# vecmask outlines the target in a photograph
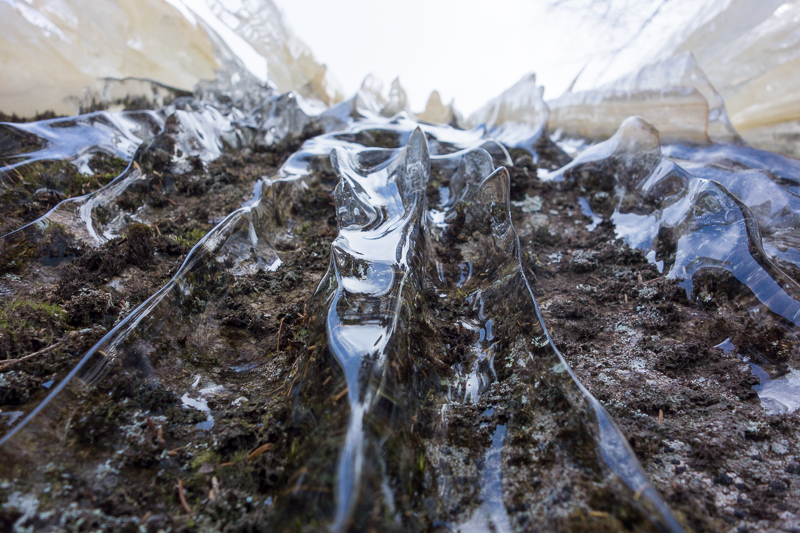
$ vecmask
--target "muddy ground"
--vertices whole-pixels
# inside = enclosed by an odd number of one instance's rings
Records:
[[[744,290],[721,272],[698,277],[692,297],[649,264],[641,253],[614,239],[613,226],[606,220],[590,231],[578,200],[582,195],[600,213],[606,196],[539,181],[532,160],[518,156],[512,172],[512,216],[522,244],[523,264],[551,335],[582,382],[616,419],[652,481],[687,529],[695,531],[800,531],[800,415],[766,415],[753,388],[758,382],[739,355],[755,358],[775,375],[800,362],[785,329],[773,322],[755,323],[745,311],[752,305]],[[282,251],[284,264],[279,270],[240,277],[209,314],[217,332],[237,347],[237,353],[192,351],[193,339],[178,335],[157,349],[205,368],[214,368],[232,386],[208,403],[215,413],[214,432],[203,429],[206,413],[185,406],[168,382],[147,383],[131,368],[115,368],[63,418],[54,418],[60,429],[20,456],[19,465],[6,464],[0,484],[0,528],[4,531],[258,531],[281,495],[274,491],[299,478],[288,399],[310,341],[306,318],[313,292],[328,267],[330,243],[337,233],[331,192],[336,180],[327,175],[304,199],[302,217],[307,221]],[[120,205],[150,205],[154,223],[131,226],[126,234],[95,250],[75,245],[55,254],[47,242],[0,259],[0,423],[4,430],[37,404],[95,342],[175,274],[192,246],[222,218],[250,197],[256,179],[273,174],[291,150],[231,153],[186,175],[155,174],[147,186],[120,200]],[[98,157],[96,179],[88,180],[60,162],[24,169],[0,197],[0,227],[4,231],[35,219],[60,199],[106,183],[125,162]],[[339,381],[319,375],[325,395],[339,401]],[[416,530],[445,530],[433,518],[409,518]],[[523,521],[523,507],[512,512],[519,530],[549,530]],[[556,150],[539,165],[554,168],[565,161]],[[501,404],[506,387],[500,382],[490,395]],[[738,349],[727,352],[715,346],[728,339]],[[285,396],[261,392],[285,388]],[[571,530],[590,529],[573,520]],[[241,364],[242,371],[223,370]]]

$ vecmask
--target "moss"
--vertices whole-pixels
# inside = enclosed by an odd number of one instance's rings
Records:
[[[59,305],[23,299],[13,299],[0,306],[0,353],[6,354],[7,358],[16,358],[49,346],[61,337],[62,333],[66,328],[63,319],[63,310]]]
[[[197,244],[197,242],[205,236],[206,231],[198,228],[194,228],[186,232],[183,236],[178,238],[177,241],[180,244],[191,248]]]
[[[194,469],[198,469],[205,464],[209,464],[216,465],[221,462],[219,455],[214,451],[210,449],[206,449],[201,451],[192,459],[191,466]]]

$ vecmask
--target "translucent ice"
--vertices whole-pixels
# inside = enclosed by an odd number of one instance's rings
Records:
[[[609,216],[616,226],[616,233],[632,246],[654,252],[651,258],[673,278],[685,280],[687,292],[692,293],[692,275],[704,269],[726,270],[751,290],[758,300],[775,313],[800,326],[800,284],[776,265],[765,252],[757,218],[752,210],[760,212],[766,228],[781,227],[770,217],[782,212],[784,224],[797,228],[797,215],[789,205],[795,205],[792,195],[779,187],[763,172],[749,172],[745,185],[738,173],[704,168],[691,173],[662,156],[657,129],[637,116],[625,120],[611,139],[586,149],[571,163],[549,177],[555,180],[570,179],[580,186],[612,192],[617,202]],[[774,212],[762,192],[773,188],[781,189]],[[732,192],[719,182],[701,176],[720,178],[731,186]]]
[[[517,146],[531,150],[533,145],[537,142],[544,132],[547,125],[550,112],[543,99],[544,87],[537,85],[535,74],[528,74],[511,87],[487,103],[468,118],[468,122],[472,127],[481,126],[487,129],[491,135],[507,146]]]
[[[565,94],[547,103],[551,110],[547,128],[564,136],[581,138],[597,141],[611,137],[623,121],[630,116],[640,116],[657,127],[665,140],[680,140],[692,142],[707,142],[707,128],[709,112],[708,102],[698,90],[691,87],[669,87],[631,91],[625,90],[603,89]]]
[[[44,0],[29,2],[10,0],[0,3],[0,49],[7,52],[1,71],[6,81],[0,91],[0,107],[4,112],[28,115],[49,110],[68,115],[76,112],[84,96],[84,88],[93,86],[98,78],[145,78],[185,90],[192,90],[201,79],[215,79],[215,69],[236,80],[248,74],[262,82],[270,81],[282,91],[296,90],[306,96],[330,103],[341,98],[325,67],[316,62],[307,47],[285,28],[279,12],[270,0],[250,0],[246,2],[222,2],[215,0],[147,0],[143,3],[121,0],[51,2]]]

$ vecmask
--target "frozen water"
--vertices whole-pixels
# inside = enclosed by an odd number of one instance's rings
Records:
[[[530,178],[581,189],[580,208],[594,230],[604,220],[693,297],[693,278],[701,273],[729,283],[747,305],[745,310],[786,327],[800,326],[800,203],[800,163],[744,145],[728,119],[722,96],[732,88],[717,81],[733,74],[704,73],[689,53],[670,57],[597,90],[567,94],[547,105],[534,75],[527,76],[471,116],[468,130],[457,112],[433,92],[424,112],[414,116],[398,79],[385,95],[379,80],[368,76],[355,96],[341,101],[325,72],[285,30],[269,1],[238,2],[173,0],[171,4],[194,29],[186,38],[210,39],[204,65],[220,69],[215,80],[199,84],[191,97],[162,86],[167,103],[154,111],[90,113],[63,119],[0,126],[4,178],[39,161],[67,161],[86,174],[93,152],[111,154],[131,163],[112,183],[80,197],[63,200],[47,214],[0,238],[0,254],[50,238],[64,263],[76,247],[96,247],[151,219],[147,208],[119,201],[126,192],[152,189],[163,175],[181,176],[206,167],[227,152],[266,151],[300,145],[275,174],[258,179],[249,198],[198,241],[171,280],[120,321],[51,388],[45,400],[28,412],[1,413],[12,427],[1,437],[0,452],[24,449],[45,434],[111,367],[138,370],[133,380],[162,383],[187,406],[207,413],[197,429],[218,432],[215,398],[223,385],[199,389],[201,383],[259,379],[262,396],[285,404],[296,425],[292,452],[298,475],[276,488],[275,516],[341,531],[360,527],[360,518],[381,511],[399,521],[418,495],[406,476],[435,471],[438,494],[423,505],[444,507],[454,486],[464,483],[467,449],[453,438],[453,427],[466,417],[480,416],[485,435],[474,440],[480,463],[470,470],[479,505],[455,512],[461,530],[512,530],[504,479],[527,466],[525,460],[509,469],[508,443],[530,438],[534,421],[542,441],[561,443],[575,453],[556,454],[527,473],[573,483],[575,501],[588,502],[594,493],[608,494],[612,513],[667,531],[682,531],[607,412],[574,375],[550,337],[520,260],[520,245],[511,216],[511,153]],[[280,330],[274,352],[239,354],[221,330],[219,312],[237,281],[284,273],[288,244],[302,229],[304,209],[313,199],[335,217],[328,267],[301,319],[310,341],[289,368],[267,368],[281,350]],[[756,390],[769,413],[793,412],[800,404],[796,370],[775,379],[753,364],[761,383]],[[38,18],[19,2],[3,2],[0,7],[42,30],[49,47],[69,34],[51,18]],[[765,14],[764,24],[732,53],[742,59],[786,28]],[[793,65],[793,45],[784,37],[788,52],[751,76],[751,81]],[[49,258],[32,257],[27,281],[46,279],[54,270]],[[527,198],[512,203],[547,226],[541,197]],[[237,392],[223,403],[256,411],[258,394]],[[738,102],[732,123],[746,125],[754,106]],[[109,80],[98,99],[115,102],[122,83]],[[547,150],[562,168],[536,168]],[[554,265],[572,265],[560,251],[543,258]],[[541,509],[547,506],[543,490],[528,495]],[[211,362],[202,366],[191,359],[202,348]],[[507,395],[494,395],[500,383],[515,389]],[[735,348],[725,341],[718,346],[726,354]],[[269,382],[262,369],[282,378]],[[175,67],[179,79],[194,79]],[[145,92],[159,88],[140,81]],[[535,444],[523,453],[538,454]]]

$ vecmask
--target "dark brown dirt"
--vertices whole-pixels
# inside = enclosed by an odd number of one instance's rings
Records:
[[[675,282],[664,278],[640,253],[615,240],[613,225],[604,221],[592,233],[586,230],[589,218],[582,216],[577,197],[590,195],[568,185],[547,184],[532,178],[532,168],[514,168],[515,200],[540,196],[543,205],[537,213],[524,213],[520,207],[511,208],[523,247],[522,257],[534,286],[534,292],[554,341],[584,384],[618,422],[651,479],[673,509],[696,531],[795,531],[800,505],[800,477],[791,473],[799,455],[800,419],[799,415],[766,415],[752,387],[759,381],[736,353],[754,357],[775,375],[781,375],[784,362],[796,368],[799,361],[791,327],[776,320],[766,325],[758,325],[748,318],[747,307],[755,304],[747,290],[723,271],[696,276],[692,300]],[[727,354],[715,346],[730,338],[737,349]],[[595,212],[602,212],[601,199],[591,199]]]

